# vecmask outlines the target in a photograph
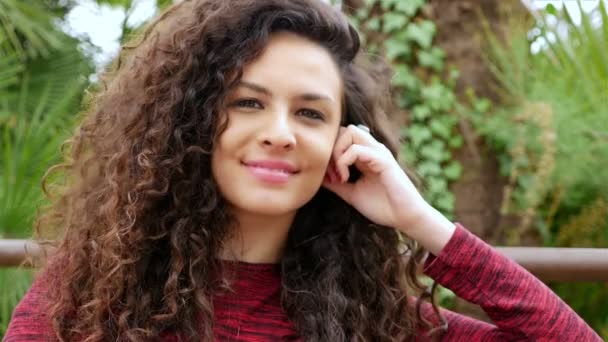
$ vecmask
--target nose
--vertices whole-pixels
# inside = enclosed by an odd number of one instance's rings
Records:
[[[294,148],[296,144],[296,138],[290,122],[289,113],[286,111],[281,111],[268,116],[268,120],[263,123],[262,132],[260,135],[260,142],[265,149],[280,150],[289,150]]]

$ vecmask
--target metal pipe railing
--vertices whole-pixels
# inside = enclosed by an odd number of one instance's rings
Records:
[[[591,281],[604,282],[608,281],[608,248],[560,248],[538,247],[498,247],[499,251],[511,258],[543,281],[574,282]]]
[[[8,239],[0,239],[0,267],[15,267],[21,265],[25,261],[27,256],[36,257],[40,256],[41,252],[40,246],[36,243],[30,240]]]
[[[608,249],[592,248],[558,248],[536,247],[497,247],[498,250],[528,270],[543,281],[576,282],[588,281],[601,282],[608,282]],[[34,258],[39,257],[42,251],[38,244],[30,240],[0,239],[0,267],[17,267],[26,259],[26,252]]]

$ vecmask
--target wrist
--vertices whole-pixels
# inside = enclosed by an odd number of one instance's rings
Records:
[[[417,231],[426,225],[432,218],[436,214],[436,210],[421,197],[416,201],[416,205],[411,205],[409,209],[401,211],[402,215],[397,218],[397,223],[396,228],[403,233],[409,236],[415,235]]]
[[[409,218],[397,227],[397,229],[416,241],[432,254],[437,255],[450,240],[455,230],[455,225],[437,210],[425,202],[425,205],[421,206],[415,213],[409,215]]]

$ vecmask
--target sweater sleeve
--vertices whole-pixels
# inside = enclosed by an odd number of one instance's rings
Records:
[[[3,342],[26,342],[56,341],[55,335],[53,331],[51,321],[45,311],[47,294],[51,287],[48,274],[48,270],[38,275],[28,291],[16,307],[14,311],[5,336],[4,335]]]
[[[451,290],[460,297],[481,307],[496,325],[479,321],[445,310],[441,312],[449,325],[447,331],[443,336],[442,341],[500,341],[528,340],[541,341],[602,341],[598,335],[568,306],[544,284],[519,265],[488,245],[468,231],[461,225],[456,222],[456,229],[452,238],[437,256],[430,255],[424,266],[424,272],[443,286]],[[427,306],[423,311],[430,311]]]

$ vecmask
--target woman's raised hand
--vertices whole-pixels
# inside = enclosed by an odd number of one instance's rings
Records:
[[[388,149],[374,138],[368,131],[354,125],[349,125],[340,129],[331,160],[329,164],[323,186],[335,193],[373,222],[382,225],[393,227],[403,232],[419,242],[433,253],[437,253],[448,241],[454,230],[454,225],[441,214],[426,202]],[[361,173],[361,177],[354,183],[348,183],[350,165],[355,166]]]

